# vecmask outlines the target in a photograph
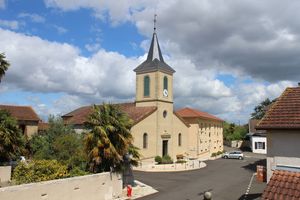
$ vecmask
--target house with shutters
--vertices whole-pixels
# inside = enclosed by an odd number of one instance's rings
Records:
[[[268,147],[267,152],[267,180],[269,181],[273,175],[274,171],[282,171],[294,172],[298,173],[299,178],[300,176],[300,109],[300,85],[297,87],[290,87],[286,89],[271,107],[256,127],[257,130],[266,130]],[[281,173],[277,172],[275,176],[281,176]]]
[[[156,31],[154,30],[150,48],[146,60],[133,70],[136,74],[136,94],[134,102],[117,104],[123,112],[127,113],[134,123],[131,130],[134,140],[134,145],[139,148],[143,159],[152,159],[156,156],[170,155],[175,160],[178,155],[183,156],[196,158],[203,157],[210,157],[211,154],[223,150],[223,120],[210,114],[189,108],[185,108],[174,112],[173,91],[173,77],[175,70],[165,62],[160,48]],[[84,106],[62,116],[66,124],[72,124],[78,133],[84,131],[84,123],[91,112],[93,106]]]

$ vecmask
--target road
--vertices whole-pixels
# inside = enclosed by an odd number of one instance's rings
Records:
[[[260,157],[251,156],[247,156],[244,160],[222,159],[211,161],[206,161],[208,167],[192,171],[165,173],[143,172],[134,171],[135,178],[140,181],[151,186],[160,192],[155,194],[141,198],[139,199],[144,200],[196,200],[203,199],[203,193],[206,191],[211,191],[213,195],[213,200],[247,200],[258,199],[266,185],[265,183],[258,183],[255,176],[249,193],[246,197],[245,194],[252,176],[256,169],[256,165],[266,161]]]

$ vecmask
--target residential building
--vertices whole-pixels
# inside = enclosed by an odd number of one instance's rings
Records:
[[[209,157],[213,153],[215,153],[219,151],[223,151],[223,120],[210,114],[194,109],[188,108],[184,108],[177,111],[176,112],[179,116],[183,118],[189,125],[188,142],[189,140],[188,147],[189,157],[195,157],[193,158],[202,157]]]
[[[266,134],[265,130],[258,130],[255,128],[258,123],[261,120],[254,119],[250,119],[249,122],[249,133],[247,134],[250,138],[250,147],[253,153],[266,154],[267,152],[267,141]]]
[[[136,95],[135,102],[118,104],[121,110],[128,114],[134,123],[131,130],[134,140],[134,145],[140,148],[140,152],[144,159],[152,159],[159,154],[159,156],[170,155],[174,160],[179,155],[183,155],[187,157],[199,157],[206,153],[209,154],[223,149],[223,131],[222,120],[207,113],[194,110],[184,109],[174,113],[173,96],[173,75],[176,71],[164,61],[160,48],[156,32],[154,31],[147,59],[133,70],[136,74]],[[83,132],[84,124],[92,108],[91,106],[84,106],[73,111],[63,116],[65,123],[72,124],[78,132]],[[192,112],[196,116],[189,116]],[[188,115],[185,115],[187,110]]]
[[[267,136],[267,142],[268,146],[267,153],[267,180],[269,181],[272,175],[274,170],[278,170],[295,171],[300,172],[300,104],[300,85],[297,87],[293,87],[287,88],[267,112],[263,118],[256,127],[256,129],[261,130],[266,130]]]
[[[29,106],[25,106],[7,105],[0,105],[0,110],[5,110],[10,113],[12,117],[13,117],[17,120],[19,127],[22,131],[23,134],[29,138],[34,134],[36,134],[38,131],[38,125],[40,121],[40,119],[34,110]]]

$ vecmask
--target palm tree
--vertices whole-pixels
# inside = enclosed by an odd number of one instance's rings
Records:
[[[2,78],[5,74],[5,73],[7,70],[9,66],[10,65],[8,61],[5,60],[5,55],[4,53],[0,53],[0,83]]]
[[[87,154],[89,162],[89,170],[94,173],[106,171],[114,170],[118,172],[122,171],[123,157],[126,153],[130,152],[134,156],[134,160],[138,159],[139,155],[136,148],[132,148],[132,144],[133,138],[130,132],[130,130],[132,123],[128,116],[120,110],[118,106],[110,104],[104,104],[101,106],[94,105],[93,110],[86,124],[87,128],[89,131],[85,136],[85,150]]]
[[[4,110],[0,110],[0,162],[3,162],[15,159],[19,156],[23,154],[25,149],[25,139],[21,131],[18,127],[17,122],[8,112]]]

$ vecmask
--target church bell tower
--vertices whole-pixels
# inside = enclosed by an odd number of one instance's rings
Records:
[[[154,30],[150,47],[147,58],[144,62],[134,69],[134,72],[136,72],[136,106],[158,106],[158,102],[165,103],[173,104],[173,75],[175,70],[171,68],[168,64],[166,64],[163,58],[160,48],[156,32],[156,20],[154,17]]]

